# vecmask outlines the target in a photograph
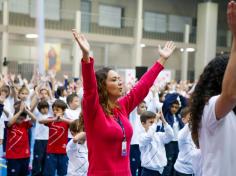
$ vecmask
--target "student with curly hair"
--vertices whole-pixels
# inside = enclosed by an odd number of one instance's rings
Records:
[[[236,12],[236,2],[232,1],[228,3],[227,18],[229,27],[233,35],[233,42],[230,57],[224,56],[219,56],[212,60],[205,68],[196,86],[191,98],[191,104],[190,109],[191,113],[191,117],[190,121],[192,137],[196,145],[201,148],[202,162],[202,174],[205,176],[230,176],[235,175],[236,171],[236,149],[235,151],[236,143],[235,137],[236,131],[236,90],[235,92],[236,84]]]

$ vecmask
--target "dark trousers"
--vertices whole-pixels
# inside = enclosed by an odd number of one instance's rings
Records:
[[[171,142],[165,145],[166,154],[167,160],[167,165],[166,165],[162,174],[162,176],[174,176],[174,165],[176,160],[178,156],[179,151],[178,146],[178,142],[176,141],[171,141]]]
[[[187,174],[181,173],[175,170],[174,175],[175,176],[194,176],[194,174]]]
[[[66,154],[50,154],[48,153],[46,158],[44,170],[43,175],[46,176],[55,176],[57,170],[57,175],[60,176],[66,176],[67,174],[68,158]]]
[[[4,131],[3,144],[3,152],[6,152],[6,148],[7,134],[7,125],[8,121],[4,121],[4,125],[5,125]]]
[[[29,174],[29,170],[28,170],[30,158],[24,158],[20,159],[7,159],[7,176],[27,176]]]
[[[144,168],[143,167],[141,176],[161,176],[161,175],[158,171],[150,170],[146,168]]]
[[[46,152],[47,144],[47,140],[35,140],[34,146],[33,157],[33,161],[32,176],[42,176],[43,174],[44,167],[46,158]]]
[[[139,145],[137,144],[138,145],[134,144],[136,145],[131,145],[130,148],[130,165],[132,176],[136,176],[137,170],[138,172],[138,176],[141,176],[142,169],[141,164],[141,158],[140,160],[141,154],[139,149]]]

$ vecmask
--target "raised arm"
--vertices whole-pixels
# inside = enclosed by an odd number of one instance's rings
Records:
[[[230,111],[236,106],[236,90],[235,92],[236,84],[236,35],[236,2],[232,1],[228,3],[227,15],[228,23],[228,24],[233,36],[233,40],[230,57],[228,63],[225,73],[222,86],[222,91],[216,103],[215,108],[216,117],[218,120],[224,117]]]
[[[82,69],[83,87],[84,91],[82,105],[84,118],[86,122],[89,119],[93,119],[94,116],[95,118],[95,112],[96,114],[97,110],[99,103],[99,99],[97,89],[97,85],[95,73],[94,68],[94,59],[93,59],[89,57],[89,53],[90,47],[88,42],[85,37],[81,34],[79,34],[75,31],[77,30],[72,30],[74,37],[79,46],[82,51],[83,55],[82,62]],[[92,123],[88,123],[86,124],[90,124]],[[92,112],[91,110],[92,108]]]
[[[19,111],[11,118],[9,120],[7,124],[8,127],[10,127],[14,124],[16,123],[17,119],[21,114],[24,110],[25,108],[25,106],[23,102],[21,102]]]
[[[41,124],[47,124],[51,122],[53,122],[57,120],[57,117],[52,117],[54,118],[50,118],[39,120],[40,125]]]
[[[30,117],[32,122],[35,122],[36,120],[36,116],[26,107],[25,106],[25,111],[29,116]]]
[[[175,44],[172,42],[168,42],[164,45],[166,46],[162,49],[159,45],[159,51],[160,57],[157,61],[142,77],[138,82],[131,90],[126,96],[121,99],[120,98],[120,103],[126,110],[127,114],[128,114],[144,99],[147,95],[151,86],[152,86],[159,73],[163,70],[163,67],[166,62],[168,58],[173,52],[175,48]]]
[[[72,29],[72,34],[73,32],[74,37],[78,44],[82,52],[83,56],[83,61],[87,63],[91,62],[90,61],[89,53],[90,47],[90,46],[87,40],[83,35],[78,33],[75,29]]]

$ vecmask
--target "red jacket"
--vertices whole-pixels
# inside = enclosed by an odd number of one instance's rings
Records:
[[[114,113],[116,117],[119,117],[122,122],[124,127],[127,140],[127,156],[121,156],[121,146],[123,138],[123,134],[122,129],[115,119],[106,115],[103,110],[101,105],[99,103],[99,99],[94,68],[94,60],[90,57],[90,63],[86,63],[82,61],[82,71],[84,92],[82,109],[85,123],[85,129],[87,138],[88,152],[89,167],[88,172],[88,176],[131,176],[129,157],[130,147],[130,143],[133,131],[130,123],[128,119],[129,114],[146,96],[149,90],[156,78],[159,73],[164,67],[157,62],[148,72],[147,71],[141,79],[127,95],[119,99],[118,103],[120,108],[115,110]]]

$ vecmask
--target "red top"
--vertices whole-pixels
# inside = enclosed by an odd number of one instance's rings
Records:
[[[47,153],[62,154],[66,154],[66,147],[68,140],[68,132],[69,124],[65,123],[67,122],[59,121],[55,121],[57,122],[51,122],[45,125],[49,127],[49,137],[47,145]]]
[[[12,125],[13,126],[7,128],[7,134],[6,151],[6,158],[9,159],[30,158],[29,140],[28,135],[28,130],[32,125],[31,121],[25,121],[19,124],[16,123]]]
[[[90,57],[90,63],[85,63],[82,59],[82,69],[84,93],[83,98],[83,113],[85,124],[85,129],[87,138],[88,152],[89,167],[88,172],[88,176],[131,176],[129,157],[130,147],[130,143],[133,131],[130,123],[128,119],[129,114],[147,95],[149,90],[160,71],[163,69],[163,66],[157,63],[147,72],[144,75],[141,79],[127,95],[123,97],[118,101],[120,108],[115,110],[114,113],[116,117],[119,117],[123,124],[125,130],[127,141],[127,156],[121,156],[121,147],[123,138],[123,134],[122,129],[115,119],[106,115],[103,110],[99,102],[99,96],[98,96],[96,80],[94,69],[94,60]]]

